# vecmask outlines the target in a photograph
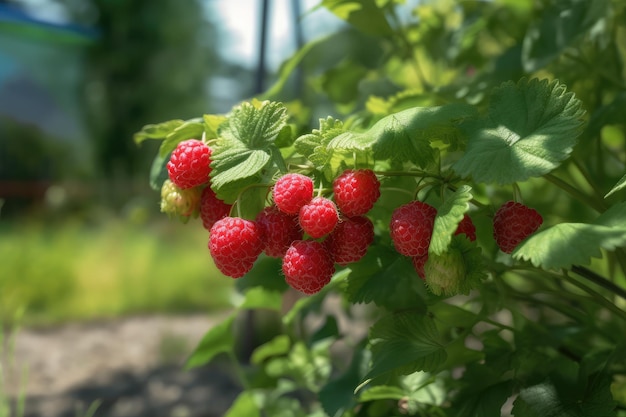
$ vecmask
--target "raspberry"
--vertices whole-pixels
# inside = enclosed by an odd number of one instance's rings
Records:
[[[224,275],[234,278],[239,278],[248,273],[263,249],[260,229],[255,222],[235,217],[225,217],[215,222],[210,231],[209,249],[216,266]]]
[[[339,219],[337,208],[334,202],[327,198],[323,197],[314,197],[309,203],[304,205],[300,210],[298,217],[300,225],[305,232],[310,236],[314,238],[319,238],[325,236],[333,230],[337,224]]]
[[[172,153],[166,167],[171,181],[182,189],[191,188],[206,183],[209,179],[209,175],[211,171],[210,164],[211,149],[201,141],[196,139],[189,139],[179,143]]]
[[[533,233],[540,227],[543,222],[541,215],[535,210],[517,202],[512,201],[508,201],[501,206],[496,212],[493,222],[494,229],[493,234],[499,248],[506,253],[510,253],[527,237]]]
[[[204,227],[209,231],[215,222],[229,215],[232,205],[226,203],[218,198],[209,185],[202,190],[200,209],[200,215]]]
[[[165,180],[161,189],[161,212],[167,213],[169,215],[177,215],[184,218],[192,215],[196,212],[200,205],[200,192],[198,188],[185,189],[181,189],[169,180]]]
[[[369,246],[373,242],[374,236],[374,229],[372,221],[366,217],[360,216],[348,218],[343,218],[324,242],[326,247],[334,258],[335,263],[344,266],[359,260],[365,255]]]
[[[417,256],[422,256],[427,254],[432,233],[436,214],[436,209],[428,204],[418,201],[413,201],[395,209],[392,215],[390,225],[390,233],[396,250],[403,255],[414,257]]]
[[[425,265],[428,260],[428,253],[425,255],[412,257],[413,266],[417,273],[419,277],[423,280],[425,280]]]
[[[277,208],[285,213],[294,215],[298,214],[302,206],[310,202],[313,197],[313,181],[308,177],[304,175],[295,173],[289,173],[278,179],[273,188],[273,198]]]
[[[298,224],[297,217],[282,212],[274,206],[270,206],[263,209],[257,216],[255,221],[261,230],[265,254],[270,257],[282,258],[293,241],[302,239],[303,234]]]
[[[335,270],[333,259],[322,243],[310,240],[301,240],[293,242],[286,252],[283,259],[282,268],[287,283],[293,288],[306,294],[314,294],[320,291],[330,280]]]
[[[461,234],[465,234],[470,241],[476,241],[476,231],[475,226],[472,221],[469,215],[465,214],[464,217],[459,224],[456,231],[455,230],[455,235]]]
[[[353,170],[350,169],[345,171],[333,181],[334,199],[340,211],[347,217],[360,216],[368,212],[373,206],[380,196],[380,183],[372,170],[366,169]]]

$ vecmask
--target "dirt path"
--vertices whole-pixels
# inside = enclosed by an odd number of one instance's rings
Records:
[[[83,416],[87,408],[95,401],[101,402],[96,416],[116,417],[147,416],[221,416],[236,396],[239,389],[224,367],[215,366],[184,372],[180,366],[205,333],[220,320],[221,316],[195,315],[182,317],[161,316],[131,317],[117,320],[70,324],[45,329],[21,329],[14,340],[12,365],[5,360],[4,368],[5,392],[13,396],[25,391],[27,397],[25,415],[29,417],[70,417]],[[23,369],[27,372],[26,384],[21,387]]]

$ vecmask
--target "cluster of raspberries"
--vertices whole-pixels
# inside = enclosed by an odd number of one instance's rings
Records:
[[[313,179],[301,174],[289,172],[278,179],[272,189],[273,205],[264,208],[253,220],[230,216],[231,206],[218,199],[209,184],[211,149],[202,141],[191,139],[178,144],[167,165],[169,179],[162,187],[162,211],[186,216],[198,211],[204,227],[210,231],[209,250],[216,266],[225,275],[235,278],[241,277],[250,271],[260,254],[282,259],[282,271],[288,284],[293,288],[306,294],[318,293],[330,280],[337,265],[344,266],[362,259],[374,238],[374,225],[366,215],[380,196],[380,183],[373,171],[368,169],[347,169],[334,180],[332,199],[320,195],[315,196]],[[423,278],[432,233],[437,212],[433,206],[420,201],[413,201],[394,209],[390,224],[390,233],[394,246],[400,254],[410,257],[419,276]],[[500,249],[510,254],[520,242],[539,228],[543,218],[534,210],[512,200],[500,206],[495,215],[493,235]],[[470,241],[476,240],[476,230],[471,218],[466,214],[458,226],[455,234],[465,234]]]
[[[390,224],[390,234],[396,250],[401,254],[412,258],[414,269],[423,280],[425,276],[424,267],[428,259],[428,251],[437,212],[433,206],[420,201],[413,201],[394,209]],[[527,237],[536,231],[544,221],[537,211],[518,202],[508,201],[498,208],[493,219],[493,235],[498,246],[504,253],[510,253]],[[470,241],[476,240],[476,229],[470,216],[465,214],[462,220],[457,227],[455,234],[465,234]]]
[[[233,217],[225,217],[214,224],[210,231],[209,249],[216,265],[223,274],[236,278],[245,275],[252,267],[258,256],[263,252],[268,256],[282,259],[282,270],[287,283],[293,288],[306,294],[314,294],[321,290],[330,280],[335,271],[336,265],[346,265],[361,259],[374,239],[373,223],[365,216],[380,196],[380,184],[373,171],[366,169],[344,171],[333,183],[333,199],[314,195],[314,183],[307,175],[288,173],[277,180],[272,189],[273,205],[263,208],[254,221]]]

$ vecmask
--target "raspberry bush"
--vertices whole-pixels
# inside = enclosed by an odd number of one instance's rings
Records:
[[[341,62],[327,69],[315,90],[295,101],[278,99],[292,70],[313,51],[338,45],[334,37],[309,43],[284,65],[276,85],[260,97],[237,104],[230,112],[149,125],[136,134],[136,141],[163,140],[150,175],[150,184],[162,194],[162,210],[186,223],[201,214],[211,257],[225,279],[234,278],[242,299],[231,316],[209,331],[189,359],[187,367],[201,366],[223,353],[232,358],[243,389],[227,417],[275,415],[304,416],[626,416],[626,156],[624,110],[626,91],[625,7],[615,0],[546,2],[532,12],[531,4],[508,2],[421,3],[414,11],[421,24],[398,18],[398,2],[372,1],[325,2],[321,4],[363,34]],[[274,312],[282,326],[241,361],[237,357],[236,316],[243,310]],[[323,117],[311,125],[307,117],[322,108],[320,93],[334,105],[336,115]],[[383,49],[378,60],[365,60],[364,43],[370,53]],[[442,45],[449,45],[448,56],[436,56]]]

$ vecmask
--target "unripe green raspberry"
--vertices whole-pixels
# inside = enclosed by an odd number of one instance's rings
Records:
[[[181,189],[169,180],[166,180],[163,184],[161,191],[161,212],[167,213],[170,216],[179,216],[184,219],[189,217],[197,213],[200,205],[201,194],[201,190],[197,187],[186,189]]]
[[[449,251],[440,255],[433,254],[429,254],[428,259],[424,267],[425,279],[427,285],[433,294],[438,295],[453,295],[464,292],[467,271],[463,256],[460,250],[451,247]]]

